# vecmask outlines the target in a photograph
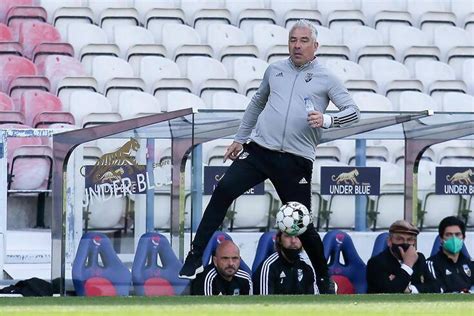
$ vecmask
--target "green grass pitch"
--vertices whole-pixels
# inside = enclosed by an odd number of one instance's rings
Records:
[[[316,296],[287,296],[193,297],[189,296],[177,297],[158,297],[154,298],[140,297],[91,298],[77,297],[25,298],[0,298],[0,315],[19,315],[38,316],[42,315],[95,316],[176,315],[193,316],[197,315],[254,316],[272,316],[329,315],[333,316],[340,315],[348,316],[363,315],[449,315],[470,316],[474,315],[474,294],[421,294],[419,295],[358,295],[330,296],[326,295]]]

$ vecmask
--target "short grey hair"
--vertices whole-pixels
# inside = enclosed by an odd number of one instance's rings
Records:
[[[318,33],[316,28],[313,23],[312,23],[305,19],[300,19],[292,26],[289,33],[291,37],[292,32],[297,28],[306,28],[310,29],[312,38],[316,43],[317,39]]]

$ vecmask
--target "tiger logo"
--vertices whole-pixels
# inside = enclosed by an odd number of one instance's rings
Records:
[[[332,181],[336,181],[337,185],[338,184],[342,182],[345,184],[350,184],[354,185],[359,184],[357,181],[356,177],[360,174],[359,173],[357,169],[355,169],[349,172],[339,174],[337,177],[334,175],[331,176]]]
[[[465,170],[467,171],[455,173],[452,176],[448,175],[446,176],[446,180],[450,182],[453,184],[456,182],[460,183],[458,184],[463,184],[464,181],[466,185],[470,184],[474,184],[470,177],[474,175],[474,172],[470,169]]]
[[[110,166],[127,166],[130,172],[133,172],[133,167],[137,167],[138,165],[135,159],[132,155],[136,154],[140,146],[139,142],[135,138],[130,138],[124,145],[117,150],[113,152],[102,155],[97,161],[88,175],[93,175],[93,181],[96,182],[104,178],[109,170]],[[81,175],[85,177],[85,166],[82,166],[80,170]],[[112,176],[117,176],[116,174],[112,174]]]
[[[119,181],[121,180],[121,176],[124,174],[124,170],[121,166],[120,168],[114,171],[108,171],[104,173],[100,179],[101,183],[117,181]]]

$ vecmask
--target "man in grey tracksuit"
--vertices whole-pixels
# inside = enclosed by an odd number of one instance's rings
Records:
[[[359,119],[359,110],[343,84],[314,57],[318,44],[316,40],[317,32],[311,23],[301,20],[292,27],[289,36],[289,46],[290,58],[273,63],[266,70],[261,84],[246,110],[234,141],[228,148],[223,159],[235,160],[217,186],[206,209],[193,241],[192,248],[179,275],[182,278],[194,279],[196,275],[202,271],[202,253],[212,235],[224,219],[226,211],[233,200],[255,185],[267,179],[271,180],[282,202],[298,201],[311,210],[311,187],[312,167],[322,128],[348,126]],[[328,270],[321,239],[311,223],[305,233],[299,236],[317,274],[317,282],[321,293],[330,292]],[[330,115],[324,113],[330,100],[339,108],[340,112]]]

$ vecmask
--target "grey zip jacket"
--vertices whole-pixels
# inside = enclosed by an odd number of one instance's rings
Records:
[[[342,83],[326,68],[318,62],[316,58],[300,67],[295,66],[289,57],[269,65],[265,72],[264,77],[257,91],[246,109],[239,128],[234,140],[239,143],[246,143],[249,139],[267,149],[294,154],[314,161],[316,147],[319,143],[321,136],[321,128],[311,128],[307,120],[308,115],[305,106],[304,98],[310,98],[314,106],[314,110],[324,114],[330,99],[340,111],[330,116],[325,114],[323,126],[328,127],[343,127],[358,121],[360,115],[359,109]]]

